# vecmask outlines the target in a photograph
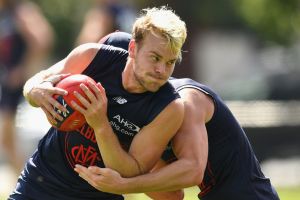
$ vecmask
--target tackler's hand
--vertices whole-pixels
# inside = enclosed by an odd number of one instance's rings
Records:
[[[95,166],[91,166],[87,168],[83,166],[77,164],[74,169],[79,175],[79,176],[85,180],[91,185],[97,189],[103,192],[107,192],[117,194],[123,194],[126,192],[123,187],[126,187],[125,179],[121,177],[121,175],[116,171],[109,168],[102,168]]]

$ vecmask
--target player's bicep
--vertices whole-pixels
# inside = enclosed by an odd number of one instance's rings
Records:
[[[173,139],[172,142],[173,151],[178,159],[189,159],[195,163],[196,163],[198,167],[204,170],[206,166],[208,154],[208,138],[206,126],[206,122],[207,118],[212,115],[212,111],[213,105],[211,101],[208,97],[196,90],[186,89],[185,93],[180,93],[183,99],[184,99],[185,107],[184,119],[181,127],[178,132]]]
[[[73,50],[70,53],[67,57],[55,64],[49,68],[47,70],[48,73],[53,75],[54,74],[69,74],[67,73],[74,74],[79,74],[83,72],[89,65],[96,55],[100,48],[101,48],[102,44],[94,43],[87,43],[89,44],[84,44],[77,47]]]
[[[204,117],[199,116],[199,112],[194,108],[188,105],[185,105],[185,114],[183,122],[180,128],[177,133],[172,140],[172,144],[173,150],[176,156],[179,157],[183,155],[189,156],[193,155],[189,153],[194,151],[197,156],[207,145],[203,143],[207,143],[207,130],[206,130]]]
[[[172,147],[175,154],[178,159],[184,158],[185,159],[191,159],[199,164],[200,162],[203,168],[203,162],[205,166],[207,164],[206,163],[208,155],[208,141],[207,132],[205,126],[200,124],[194,124],[184,131],[179,131],[175,136],[172,141]]]

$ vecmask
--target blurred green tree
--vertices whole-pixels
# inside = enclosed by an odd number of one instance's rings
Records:
[[[197,33],[197,29],[215,28],[216,29],[240,29],[254,33],[263,41],[270,41],[287,45],[299,38],[300,28],[300,4],[299,0],[219,0],[215,1],[209,0],[157,0],[153,1],[145,0],[133,0],[139,9],[152,6],[168,5],[174,9],[187,23],[190,34]],[[66,55],[74,46],[74,41],[80,29],[83,19],[85,13],[91,4],[93,0],[50,0],[32,0],[41,6],[41,8],[52,25],[56,33],[56,39],[54,56],[60,58]]]
[[[242,29],[249,32],[254,33],[263,41],[270,41],[287,45],[299,38],[300,28],[300,0],[214,0],[186,0],[182,1],[176,0],[159,0],[151,1],[142,0],[144,1],[135,0],[141,7],[157,5],[165,5],[167,4],[177,11],[191,27],[189,29],[197,27],[201,29],[211,28],[220,29]]]
[[[77,36],[80,29],[81,23],[82,23],[84,14],[91,4],[92,0],[83,0],[85,1],[79,0],[50,0],[52,1],[44,0],[31,0],[40,5],[41,8],[45,15],[49,20],[55,31],[56,36],[54,52],[53,53],[54,58],[60,58],[65,57],[70,50],[74,48],[74,41]]]
[[[255,30],[263,39],[277,42],[283,44],[289,44],[296,40],[294,39],[299,39],[300,29],[300,0],[234,0],[234,5],[236,10],[239,14],[251,28]]]

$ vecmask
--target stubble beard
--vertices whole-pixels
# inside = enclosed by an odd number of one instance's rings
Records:
[[[153,77],[149,72],[141,75],[134,70],[133,71],[134,77],[135,79],[144,91],[154,92],[158,91],[161,86],[163,86],[159,84],[159,83],[151,81],[147,81],[147,77],[149,80],[150,76],[152,79]],[[139,64],[137,60],[134,61],[135,68],[138,68],[139,66]]]
[[[138,74],[135,71],[134,74],[135,79],[144,91],[154,92],[158,91],[161,86],[162,85],[158,85],[160,84],[154,82],[150,82],[146,80],[148,76],[150,76],[152,75],[144,74],[144,76],[142,76]]]

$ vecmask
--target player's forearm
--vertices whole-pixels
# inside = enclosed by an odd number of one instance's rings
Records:
[[[156,192],[146,193],[146,195],[150,197],[151,199],[155,199],[172,200],[183,200],[184,196],[184,191],[182,190],[177,190],[177,191],[161,192]]]
[[[132,177],[141,174],[142,172],[137,161],[129,154],[122,148],[117,137],[113,131],[108,121],[105,125],[95,131],[95,134],[100,152],[104,163],[106,167],[113,169],[117,171],[124,177]]]
[[[195,162],[188,160],[181,159],[170,164],[154,172],[146,174],[131,178],[125,178],[124,183],[122,186],[124,193],[145,193],[155,191],[174,191],[179,189],[193,186],[198,185],[202,182],[203,174]]]

